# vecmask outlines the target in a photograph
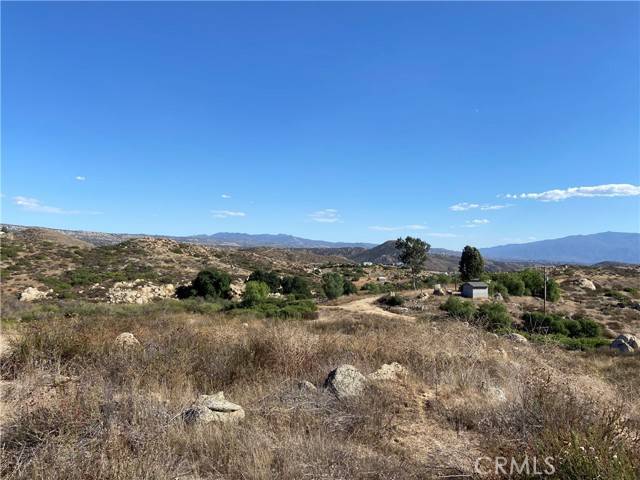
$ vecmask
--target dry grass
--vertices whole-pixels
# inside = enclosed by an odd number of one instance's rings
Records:
[[[6,397],[13,411],[3,427],[2,478],[83,479],[161,479],[193,475],[197,478],[280,479],[322,478],[413,479],[470,473],[476,456],[499,453],[565,455],[567,478],[598,478],[590,475],[640,475],[638,439],[638,390],[629,377],[640,368],[640,356],[622,358],[600,353],[566,352],[552,347],[515,345],[463,323],[446,321],[415,323],[347,312],[323,322],[292,322],[237,319],[228,316],[165,312],[142,308],[127,315],[108,315],[103,311],[76,317],[53,316],[22,325],[11,355],[2,360],[2,375],[14,385]],[[320,387],[328,372],[341,363],[351,363],[366,374],[393,360],[408,367],[408,379],[369,386],[362,397],[340,402],[320,389],[316,394],[298,390],[298,380],[308,380]],[[248,413],[244,422],[232,427],[184,426],[176,416],[200,394],[220,391]],[[112,347],[113,339],[123,331],[133,332],[145,348],[127,353]],[[590,445],[608,449],[627,463],[595,461],[588,455]],[[56,387],[42,380],[55,372],[79,379]],[[570,449],[574,437],[578,447],[588,448],[584,459]],[[506,401],[496,398],[496,389],[503,391]]]

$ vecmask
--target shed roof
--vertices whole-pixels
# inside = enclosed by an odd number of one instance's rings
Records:
[[[488,288],[488,284],[484,282],[476,281],[469,281],[471,282],[466,282],[462,285],[469,285],[473,288]]]

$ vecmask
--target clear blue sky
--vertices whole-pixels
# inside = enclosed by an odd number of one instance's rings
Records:
[[[377,242],[407,234],[422,236],[435,246],[491,245],[603,231],[640,231],[640,82],[639,3],[20,3],[2,2],[2,221],[11,223],[103,231],[184,234],[235,231],[253,233],[286,233],[316,239]]]

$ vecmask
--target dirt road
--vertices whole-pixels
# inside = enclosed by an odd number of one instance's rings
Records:
[[[340,305],[330,306],[319,306],[319,321],[335,320],[335,314],[341,311],[353,312],[363,314],[371,314],[398,320],[405,320],[412,321],[416,319],[408,315],[399,314],[383,309],[377,304],[377,300],[383,296],[381,295],[378,296],[358,297],[351,301]]]

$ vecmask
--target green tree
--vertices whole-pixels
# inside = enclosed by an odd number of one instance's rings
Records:
[[[255,305],[259,303],[267,298],[270,292],[270,287],[265,282],[257,281],[250,281],[246,283],[242,298],[243,298],[243,303],[250,306]]]
[[[247,281],[253,281],[262,282],[268,285],[270,291],[274,293],[278,291],[281,285],[281,281],[279,276],[275,272],[258,269],[251,273]]]
[[[484,261],[478,249],[470,246],[465,246],[463,250],[459,264],[459,269],[462,281],[468,281],[479,278],[484,273]]]
[[[345,296],[346,295],[351,295],[357,293],[357,289],[354,283],[350,281],[345,280],[343,288]]]
[[[413,282],[413,288],[416,289],[417,277],[424,268],[431,245],[420,239],[408,236],[404,239],[400,238],[396,239],[395,248],[400,251],[399,258],[402,263],[410,268]]]
[[[311,293],[309,283],[304,277],[296,276],[290,276],[284,277],[281,281],[282,289],[282,293],[286,295],[294,295],[300,298],[307,298],[311,297]]]
[[[344,292],[344,279],[342,275],[336,272],[325,273],[322,277],[322,288],[326,296],[330,299],[334,299],[340,297]]]
[[[222,298],[230,298],[231,294],[231,290],[230,286],[231,282],[231,278],[227,273],[212,269],[207,269],[198,273],[192,284],[192,289],[197,297],[213,298],[217,297]]]

